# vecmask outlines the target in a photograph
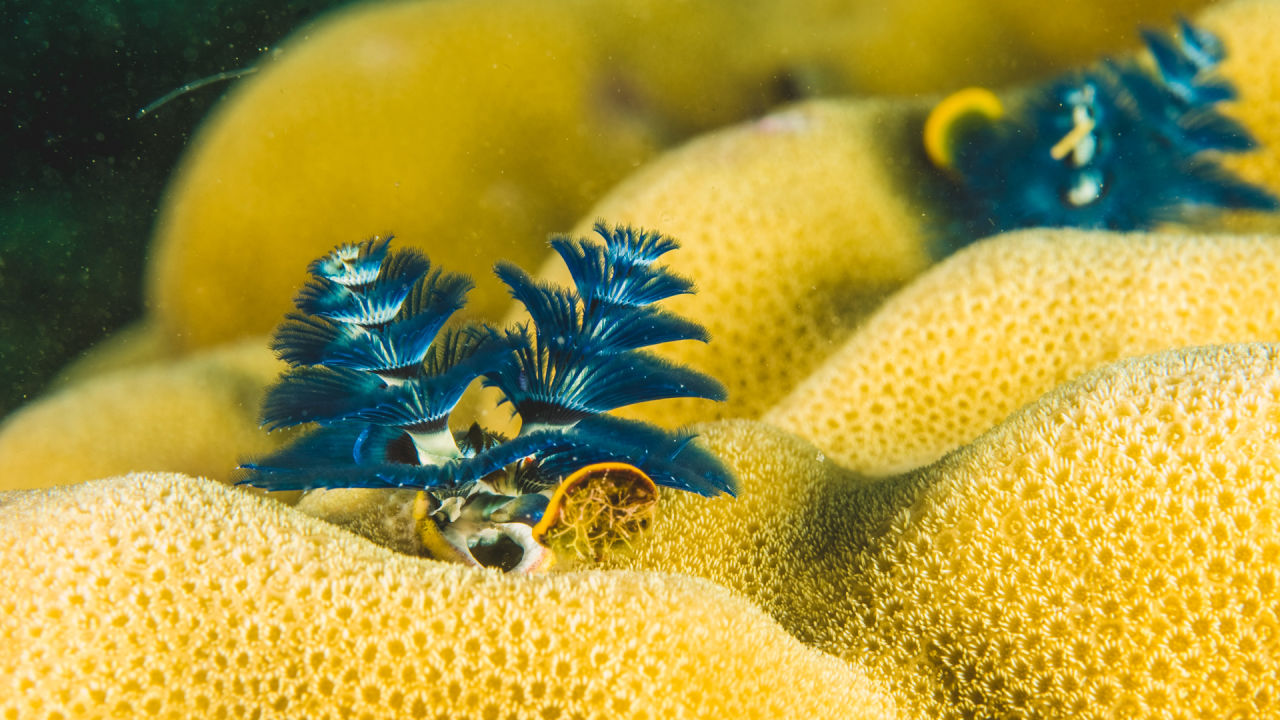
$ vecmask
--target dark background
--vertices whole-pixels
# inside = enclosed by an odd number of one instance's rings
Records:
[[[35,395],[61,367],[89,346],[142,314],[142,286],[147,244],[166,181],[193,131],[230,83],[207,86],[172,101],[140,119],[136,111],[175,88],[213,74],[248,66],[295,28],[341,0],[312,0],[294,3],[249,1],[176,3],[159,0],[78,3],[4,0],[0,5],[4,51],[0,58],[1,151],[7,168],[0,186],[0,417]]]

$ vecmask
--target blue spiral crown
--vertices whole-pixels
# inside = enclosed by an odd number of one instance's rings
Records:
[[[693,290],[691,282],[654,263],[678,244],[660,234],[598,223],[594,230],[603,242],[559,237],[550,242],[572,275],[573,288],[539,282],[511,263],[499,263],[494,271],[529,313],[530,323],[505,330],[477,324],[446,326],[473,286],[469,278],[437,269],[416,249],[391,250],[387,238],[340,246],[308,267],[311,275],[273,339],[272,348],[292,366],[265,394],[261,423],[270,430],[314,422],[319,427],[274,453],[243,464],[243,483],[269,490],[352,488],[415,488],[429,493],[437,509],[453,498],[452,513],[482,494],[489,509],[518,506],[528,525],[536,523],[551,488],[574,471],[593,463],[620,462],[636,466],[659,485],[710,496],[735,493],[735,479],[717,457],[694,443],[694,435],[603,414],[634,403],[677,397],[724,399],[724,387],[704,374],[659,358],[644,348],[673,340],[709,340],[702,326],[656,307],[660,300]],[[509,439],[475,427],[455,436],[448,422],[465,389],[477,379],[499,390],[521,421],[519,434]]]
[[[1265,189],[1238,178],[1219,165],[1220,155],[1251,150],[1256,142],[1242,125],[1218,111],[1219,104],[1236,96],[1234,87],[1214,73],[1226,53],[1222,43],[1212,34],[1181,18],[1177,35],[1143,31],[1151,62],[1108,60],[1095,67],[1064,76],[1026,98],[1018,113],[965,125],[953,142],[950,172],[962,210],[965,241],[1013,229],[1028,227],[1075,227],[1126,231],[1153,228],[1158,222],[1185,220],[1195,206],[1260,210],[1276,210],[1277,199]]]

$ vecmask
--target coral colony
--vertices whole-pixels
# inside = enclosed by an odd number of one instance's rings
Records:
[[[724,399],[720,383],[692,369],[665,361],[642,348],[672,340],[708,340],[703,327],[654,306],[660,300],[693,290],[690,282],[653,263],[678,244],[658,233],[596,224],[595,231],[604,242],[557,237],[550,243],[571,271],[573,289],[540,282],[512,264],[500,262],[494,270],[532,317],[530,324],[504,329],[474,323],[445,327],[473,285],[468,277],[442,271],[415,249],[390,250],[388,237],[340,246],[308,267],[312,276],[296,297],[296,308],[277,329],[272,346],[291,367],[267,393],[262,408],[263,425],[270,430],[314,422],[320,427],[271,455],[246,463],[243,483],[270,490],[349,488],[420,489],[416,510],[425,544],[438,556],[470,564],[492,564],[523,572],[545,567],[554,557],[541,541],[562,503],[565,489],[588,478],[615,486],[603,496],[618,502],[657,496],[653,484],[713,496],[736,491],[733,477],[715,456],[692,442],[695,435],[602,414],[629,404],[676,397]],[[518,433],[510,439],[475,425],[457,434],[448,422],[465,389],[476,379],[499,391],[521,421]]]
[[[948,134],[945,150],[930,148],[934,161],[946,169],[958,193],[968,239],[1028,226],[1066,226],[1127,231],[1150,228],[1159,222],[1185,219],[1192,206],[1275,210],[1278,200],[1265,190],[1236,177],[1217,164],[1218,154],[1249,151],[1256,143],[1245,128],[1215,108],[1236,95],[1233,87],[1214,73],[1226,53],[1219,38],[1181,18],[1177,35],[1143,31],[1152,62],[1108,60],[1093,68],[1073,72],[1030,94],[1017,113],[1006,117],[994,95],[978,88],[960,92],[939,104],[926,127],[926,146],[932,134]]]

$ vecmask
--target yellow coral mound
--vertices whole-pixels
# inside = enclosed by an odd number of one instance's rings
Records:
[[[72,384],[8,416],[0,427],[0,490],[43,487],[80,482],[138,470],[176,471],[225,480],[241,457],[273,451],[284,434],[268,437],[257,425],[263,391],[285,366],[274,358],[264,338],[257,338],[176,361],[102,373]]]
[[[833,463],[805,440],[758,421],[732,420],[697,426],[701,441],[732,467],[740,482],[738,496],[709,499],[674,491],[663,491],[653,529],[631,543],[631,552],[608,557],[608,567],[681,573],[707,578],[743,593],[777,619],[784,628],[808,644],[827,633],[828,625],[845,619],[830,617],[830,604],[845,581],[847,557],[827,554],[834,547],[831,542],[857,526],[867,507],[831,525],[827,516],[832,493],[865,484],[864,480]]]
[[[1280,555],[1280,435],[1280,354],[1275,346],[1184,351],[1128,362],[1064,388],[933,470],[900,481],[925,488],[858,557],[855,622],[836,629],[822,646],[845,645],[850,658],[875,653],[882,673],[914,671],[915,678],[898,684],[899,698],[918,698],[929,714],[952,719],[986,713],[1049,717],[1275,717],[1280,699],[1279,613],[1274,601]]]
[[[707,440],[739,469],[743,486],[740,503],[671,498],[652,534],[638,545],[630,567],[656,567],[704,576],[742,591],[770,610],[792,632],[823,650],[867,663],[906,711],[933,718],[1274,717],[1280,707],[1280,609],[1274,601],[1280,568],[1280,345],[1238,345],[1181,350],[1124,361],[1063,386],[944,461],[915,473],[873,482],[833,467],[810,445],[757,424],[726,424],[708,428]]]
[[[276,504],[205,481],[172,475],[134,475],[67,488],[23,494],[0,505],[0,552],[8,577],[0,617],[0,718],[126,717],[409,718],[890,718],[895,708],[858,670],[799,644],[753,606],[706,582],[629,572],[514,578],[399,556]]]
[[[830,350],[832,343],[886,294],[925,268],[931,262],[911,174],[927,172],[917,146],[926,106],[899,100],[814,101],[762,119],[705,136],[657,160],[626,180],[592,209],[590,217],[657,230],[680,241],[680,249],[662,258],[671,269],[696,281],[697,293],[665,300],[664,306],[705,326],[712,343],[680,342],[655,348],[659,354],[712,375],[727,385],[728,401],[720,405],[698,400],[665,401],[622,411],[625,415],[668,424],[718,417],[757,416],[809,373]],[[569,276],[558,256],[544,264],[542,275],[567,284]],[[590,222],[579,225],[578,234],[590,232]]]
[[[1136,234],[1032,229],[985,240],[949,258],[896,294],[810,376],[766,415],[766,419],[813,441],[837,462],[867,473],[882,474],[923,465],[978,436],[1013,411],[1082,372],[1120,358],[1183,346],[1221,342],[1280,341],[1280,293],[1274,280],[1280,272],[1280,238],[1213,235]]]

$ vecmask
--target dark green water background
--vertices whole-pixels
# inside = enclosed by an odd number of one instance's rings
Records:
[[[230,85],[225,82],[190,93],[139,119],[136,111],[178,86],[209,75],[246,66],[306,19],[342,3],[332,0],[285,3],[248,1],[175,3],[152,0],[78,2],[2,1],[0,7],[4,51],[0,55],[0,105],[3,109],[0,150],[5,160],[0,209],[0,417],[38,393],[61,367],[95,342],[142,314],[142,277],[149,237],[165,184],[179,156],[201,119]]]

